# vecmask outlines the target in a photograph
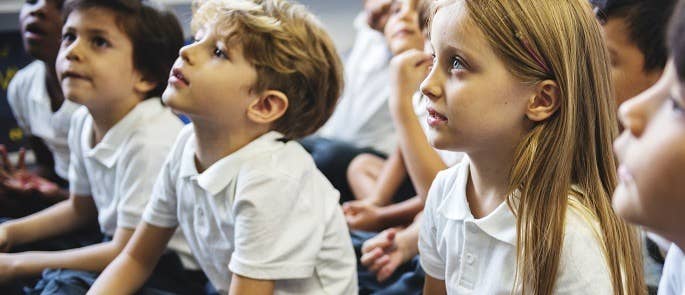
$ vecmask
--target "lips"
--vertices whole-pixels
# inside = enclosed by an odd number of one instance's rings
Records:
[[[427,121],[428,125],[432,127],[435,127],[439,125],[446,124],[448,120],[448,118],[435,110],[434,108],[428,107],[427,110],[428,114]]]
[[[415,31],[410,29],[404,28],[395,32],[392,36],[393,38],[402,36],[411,35],[415,33]]]
[[[62,72],[61,76],[61,80],[64,80],[69,78],[74,79],[88,80],[88,78],[84,75],[83,74],[76,71],[71,70],[67,70],[67,71]]]
[[[171,73],[170,80],[169,78],[169,83],[179,86],[187,86],[190,84],[188,80],[183,74],[180,69],[176,68],[174,68]]]

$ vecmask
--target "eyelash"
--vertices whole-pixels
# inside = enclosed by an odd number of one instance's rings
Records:
[[[91,43],[97,48],[109,47],[111,46],[110,42],[106,39],[102,37],[98,36],[96,36],[91,38]],[[67,32],[62,35],[62,43],[68,45],[75,41],[76,37],[74,33]]]
[[[678,113],[682,114],[685,113],[685,111],[681,105],[671,96],[668,97],[670,98],[668,98],[671,104],[672,110],[673,110]]]
[[[213,52],[213,54],[214,56],[219,58],[228,59],[228,57],[225,52],[217,47],[216,47]]]
[[[459,71],[464,70],[467,68],[466,64],[461,57],[457,56],[455,56],[451,58],[450,70],[453,71]]]

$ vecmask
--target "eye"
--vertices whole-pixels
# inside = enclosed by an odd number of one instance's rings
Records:
[[[74,34],[70,32],[67,32],[62,35],[62,43],[67,44],[71,44],[76,38],[75,34]]]
[[[104,38],[99,36],[96,36],[92,38],[92,41],[91,41],[94,46],[100,48],[109,47],[110,45],[109,41],[108,40]]]
[[[681,114],[685,113],[684,109],[683,108],[676,99],[671,96],[668,97],[670,98],[668,98],[671,104],[672,110],[680,114]]]
[[[228,59],[228,57],[223,50],[222,50],[217,47],[216,47],[213,52],[214,56],[220,58],[224,59]]]
[[[32,5],[37,3],[37,0],[26,0],[25,3],[28,4]]]
[[[463,60],[458,56],[456,56],[452,58],[451,66],[451,70],[455,71],[459,71],[467,69],[466,68],[466,66]]]

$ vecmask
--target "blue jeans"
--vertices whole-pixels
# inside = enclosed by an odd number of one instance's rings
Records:
[[[360,295],[374,294],[375,295],[407,295],[422,294],[425,277],[425,274],[420,265],[418,254],[409,261],[398,267],[392,275],[388,279],[383,282],[378,282],[375,273],[371,272],[359,263],[357,264],[359,291]],[[361,247],[365,241],[377,235],[377,233],[360,231],[351,231],[351,236],[357,259],[361,258]]]

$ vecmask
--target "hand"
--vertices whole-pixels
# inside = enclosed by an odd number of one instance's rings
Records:
[[[16,267],[15,266],[17,262],[13,254],[0,254],[0,285],[10,282],[15,279],[17,275],[16,275],[15,271]]]
[[[343,209],[348,225],[351,229],[371,231],[376,231],[383,228],[380,211],[381,208],[368,201],[362,200],[357,201],[351,201],[343,204]]]
[[[368,268],[371,272],[375,273],[378,281],[382,282],[388,279],[395,271],[398,267],[418,253],[410,253],[409,247],[405,247],[406,243],[402,237],[398,238],[399,229],[395,228],[390,228],[380,233],[374,237],[366,241],[362,246],[362,256],[360,259],[361,264]]]
[[[386,23],[389,17],[389,13],[392,2],[392,0],[364,0],[364,9],[366,13],[367,17],[367,23],[369,26],[371,28],[378,31],[383,32]]]
[[[411,99],[415,93],[419,90],[420,83],[426,78],[433,61],[433,57],[428,53],[414,49],[410,49],[392,58],[390,63],[391,87],[391,98],[389,102],[391,110],[395,110],[404,105],[412,108]]]
[[[13,165],[9,159],[7,151],[4,145],[0,145],[0,157],[2,160],[2,166],[0,169],[0,185],[16,193],[25,194],[29,194],[36,191],[46,196],[55,196],[59,194],[60,190],[59,186],[56,184],[27,170],[25,166],[25,149],[21,148],[19,152],[19,158],[17,164]]]

